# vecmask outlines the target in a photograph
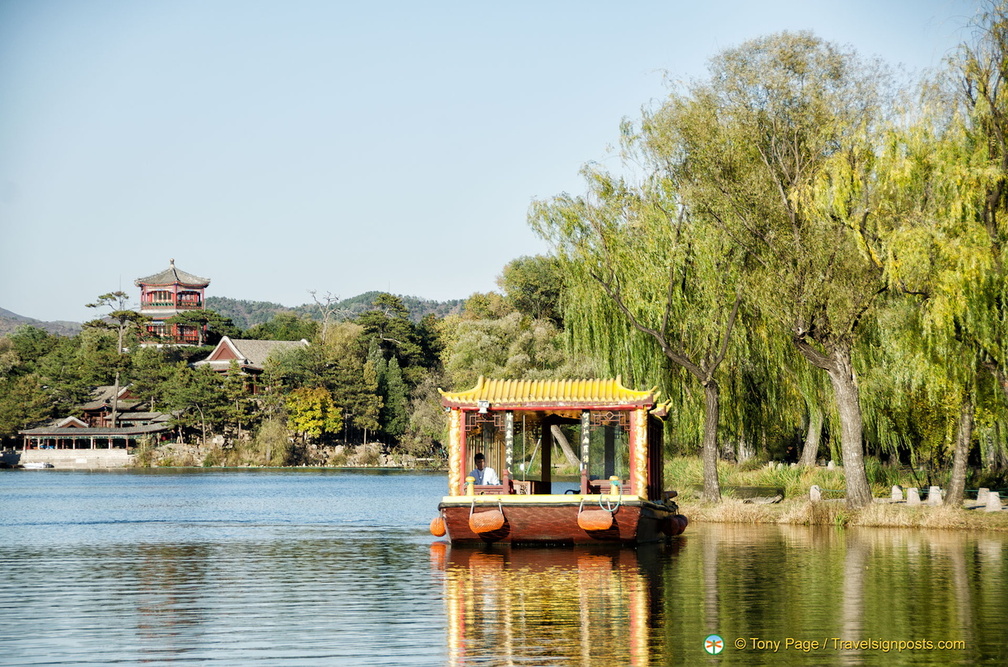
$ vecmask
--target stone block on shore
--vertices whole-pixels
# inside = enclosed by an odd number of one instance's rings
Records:
[[[891,493],[891,500],[899,502],[899,501],[903,501],[903,493],[901,487],[898,485],[893,485]]]
[[[929,487],[928,498],[928,505],[933,506],[938,506],[942,504],[942,492],[940,487],[933,485]]]
[[[985,510],[990,512],[997,511],[1001,511],[1002,507],[999,493],[995,491],[992,491],[988,493]]]
[[[907,504],[910,506],[919,506],[921,502],[918,489],[915,487],[911,487],[907,489]]]

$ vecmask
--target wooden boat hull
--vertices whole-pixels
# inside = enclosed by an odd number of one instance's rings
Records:
[[[532,544],[591,544],[606,543],[627,545],[660,541],[670,534],[669,523],[678,510],[674,503],[664,504],[628,497],[603,501],[601,510],[610,511],[612,518],[611,525],[604,529],[584,529],[579,524],[579,514],[586,511],[600,511],[599,496],[591,495],[585,497],[569,495],[547,496],[447,496],[438,506],[448,537],[453,544],[481,543]],[[476,532],[471,528],[470,514],[500,511],[504,518],[503,525],[488,532]]]

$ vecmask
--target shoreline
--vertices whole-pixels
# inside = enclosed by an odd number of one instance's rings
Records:
[[[842,498],[812,501],[806,496],[785,498],[777,503],[748,501],[727,496],[717,505],[680,495],[677,499],[680,512],[688,517],[689,522],[733,524],[764,524],[848,527],[873,527],[1008,532],[1008,511],[987,512],[973,500],[966,500],[961,508],[926,505],[908,506],[905,501],[892,501],[886,498],[876,498],[873,504],[861,509],[848,508]],[[444,474],[444,469],[436,467],[372,465],[234,466],[138,465],[132,455],[126,458],[124,451],[110,457],[109,450],[68,450],[65,454],[84,455],[71,463],[65,460],[49,470],[102,471],[197,471],[204,472],[230,470],[253,471],[363,471],[394,473]],[[27,460],[53,460],[55,456],[26,457]],[[98,461],[81,459],[91,459],[96,453]]]
[[[791,499],[772,504],[764,503],[749,503],[734,499],[725,499],[719,504],[704,503],[700,501],[679,501],[679,510],[693,522],[703,523],[800,525],[809,526],[831,526],[839,528],[866,527],[1008,532],[1008,511],[988,512],[981,507],[966,507],[969,501],[959,508],[923,505],[907,506],[905,502],[893,502],[879,498],[871,505],[858,509],[849,509],[842,500],[828,500],[813,502],[807,499]]]

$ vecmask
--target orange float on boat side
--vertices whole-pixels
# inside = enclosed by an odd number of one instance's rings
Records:
[[[498,509],[475,513],[471,513],[469,519],[469,526],[474,533],[486,533],[495,531],[500,529],[504,526],[505,518],[502,511]]]
[[[580,528],[587,531],[592,531],[607,530],[611,528],[613,523],[613,516],[611,512],[604,510],[584,510],[579,513],[577,517],[577,521]]]
[[[429,528],[432,535],[438,537],[443,537],[446,533],[446,529],[443,517],[438,516],[431,520]]]

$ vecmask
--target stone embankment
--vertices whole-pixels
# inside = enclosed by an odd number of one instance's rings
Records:
[[[46,449],[32,450],[5,450],[0,458],[5,467],[14,467],[35,464],[49,464],[55,469],[98,470],[131,467],[134,463],[135,457],[124,449],[84,449],[68,450]]]
[[[53,469],[96,470],[136,467],[164,467],[269,466],[268,458],[245,451],[235,451],[215,443],[204,445],[177,443],[167,443],[147,452],[120,449],[36,450],[5,450],[0,453],[0,467],[22,467],[28,464],[49,464]],[[312,444],[299,451],[291,467],[365,467],[423,469],[438,467],[439,460],[417,458],[408,454],[385,452],[378,442],[355,446],[321,446]]]

